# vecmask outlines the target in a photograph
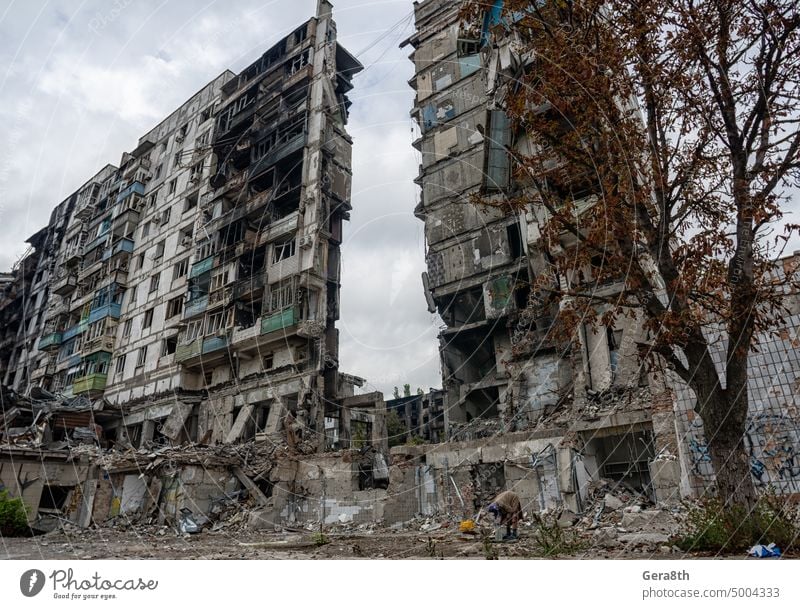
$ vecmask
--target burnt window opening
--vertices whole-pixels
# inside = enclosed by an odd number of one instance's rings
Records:
[[[176,352],[178,339],[177,340],[177,336],[169,337],[164,339],[162,351],[162,356],[166,356],[174,354]]]
[[[70,494],[74,490],[75,486],[44,485],[39,504],[39,510],[51,510],[62,511]]]
[[[514,290],[514,297],[516,308],[522,310],[528,307],[531,293],[531,286],[527,283],[519,283]]]
[[[295,45],[299,44],[307,38],[308,34],[308,25],[304,23],[304,25],[297,29],[293,34],[293,40]]]
[[[520,226],[516,221],[515,223],[507,225],[506,229],[507,231],[507,236],[509,244],[511,258],[515,260],[524,255],[523,244]]]

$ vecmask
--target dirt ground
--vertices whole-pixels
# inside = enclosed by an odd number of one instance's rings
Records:
[[[114,529],[62,530],[30,538],[0,538],[0,558],[7,559],[297,559],[483,559],[491,558],[509,559],[544,558],[542,550],[525,531],[521,531],[521,540],[511,543],[484,541],[479,537],[460,534],[453,526],[430,532],[378,530],[317,533],[307,531],[263,532],[246,531],[234,532],[205,532],[193,535],[179,535],[169,528],[150,527],[124,531]],[[552,558],[610,559],[687,558],[685,554],[664,547],[655,550],[643,548],[604,549],[588,546]]]

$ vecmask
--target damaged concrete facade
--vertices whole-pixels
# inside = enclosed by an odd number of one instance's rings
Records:
[[[194,488],[193,496],[232,492],[250,477],[232,475],[230,465],[199,464],[219,474],[214,480],[186,473],[173,453],[177,488],[154,467],[150,481],[161,480],[159,491],[124,477],[141,467],[144,454],[179,446],[253,445],[286,446],[292,455],[338,451],[354,465],[351,482],[355,491],[387,485],[388,479],[384,402],[381,393],[354,395],[365,380],[338,371],[338,329],[342,231],[351,209],[351,139],[346,132],[352,79],[363,67],[337,41],[331,3],[320,0],[315,16],[291,32],[240,73],[223,72],[142,137],[131,152],[123,154],[118,168],[109,164],[55,209],[48,226],[29,239],[31,249],[4,280],[1,313],[5,322],[1,346],[4,395],[2,484],[16,494],[21,491],[15,450],[52,447],[96,464],[96,455],[79,456],[81,443],[116,455],[142,452],[132,465],[103,457],[106,469],[88,468],[66,478],[42,470],[37,477],[86,495],[86,486],[112,484],[98,513],[111,517],[144,510],[142,489],[154,495],[149,508],[167,497],[166,489]],[[25,497],[35,508],[43,486],[25,487]],[[269,479],[267,470],[260,482],[263,494],[282,481]],[[171,514],[185,506],[172,500]]]
[[[415,214],[425,222],[428,271],[422,276],[430,311],[439,313],[445,324],[439,338],[445,400],[445,434],[450,440],[463,441],[540,426],[568,406],[575,418],[591,413],[582,431],[588,443],[598,443],[597,425],[599,402],[610,395],[624,394],[629,403],[624,417],[618,416],[613,426],[639,426],[647,437],[648,455],[637,455],[637,461],[654,457],[649,408],[651,393],[650,380],[640,372],[634,351],[640,324],[629,320],[597,333],[586,327],[573,344],[558,343],[550,331],[557,311],[529,306],[532,281],[547,269],[537,243],[539,235],[536,213],[508,215],[500,207],[473,203],[475,194],[498,202],[525,187],[512,178],[510,150],[527,143],[513,140],[508,121],[499,101],[506,79],[511,78],[512,55],[509,41],[492,33],[497,7],[489,11],[479,36],[465,30],[459,16],[460,3],[428,0],[415,4],[417,34],[408,39],[417,74],[411,82],[417,93],[413,114],[422,135],[415,143],[423,158],[418,181],[423,191]],[[602,446],[596,446],[608,463],[615,460]],[[615,286],[603,287],[612,294]]]
[[[531,301],[531,283],[548,270],[539,230],[547,212],[534,204],[527,212],[509,215],[501,207],[504,199],[533,191],[513,176],[513,153],[529,154],[527,137],[513,133],[503,108],[503,92],[530,59],[502,26],[502,0],[488,4],[482,22],[471,28],[460,20],[461,3],[445,0],[415,1],[416,33],[402,45],[413,48],[415,103],[412,113],[421,134],[414,144],[422,158],[418,179],[422,196],[415,213],[425,223],[427,269],[422,278],[429,311],[441,315],[440,356],[445,395],[444,434],[449,443],[432,447],[393,447],[392,483],[423,485],[418,494],[406,498],[411,512],[429,514],[458,498],[474,510],[494,492],[513,487],[534,510],[562,506],[578,513],[585,507],[589,485],[602,478],[636,490],[656,503],[700,495],[711,484],[710,461],[690,391],[668,375],[644,373],[635,346],[646,339],[638,316],[621,317],[614,327],[582,327],[566,345],[551,332],[557,312]],[[777,480],[780,492],[797,493],[795,455],[800,448],[795,396],[800,371],[794,366],[798,320],[790,316],[782,341],[762,336],[773,360],[754,353],[751,390],[753,473],[762,488]],[[598,192],[578,175],[569,189],[579,213],[595,204]],[[601,296],[613,296],[623,286],[612,282],[594,286]],[[569,281],[592,282],[592,268],[584,268]],[[574,244],[565,233],[560,245],[565,256]],[[475,196],[499,205],[475,204]]]

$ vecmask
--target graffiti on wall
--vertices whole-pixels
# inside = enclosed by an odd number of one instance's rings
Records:
[[[745,436],[745,445],[749,454],[751,474],[756,485],[763,488],[771,487],[780,492],[797,492],[800,488],[800,420],[785,414],[777,414],[766,412],[749,416]],[[713,471],[709,449],[703,430],[702,422],[698,416],[686,416],[687,423],[685,436],[688,456],[692,473],[706,485],[713,479]]]

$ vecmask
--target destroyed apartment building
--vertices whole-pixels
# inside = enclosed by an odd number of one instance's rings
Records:
[[[504,87],[515,82],[514,73],[531,62],[504,25],[503,0],[488,3],[480,24],[464,24],[460,14],[463,4],[449,0],[424,0],[414,3],[416,31],[402,46],[411,48],[415,72],[410,84],[417,94],[411,114],[420,132],[414,145],[422,155],[417,182],[423,191],[415,213],[425,224],[427,270],[422,277],[429,310],[444,320],[439,337],[444,396],[444,434],[448,442],[434,446],[402,446],[393,448],[391,492],[399,480],[419,489],[401,510],[429,514],[467,502],[470,507],[484,505],[498,490],[515,489],[529,510],[566,507],[579,514],[587,508],[593,483],[608,479],[659,503],[701,495],[713,481],[709,456],[691,391],[669,375],[645,374],[635,348],[644,337],[640,318],[623,318],[599,331],[585,325],[570,344],[559,343],[552,329],[557,310],[529,306],[531,285],[548,267],[538,243],[542,210],[533,208],[511,216],[498,206],[475,204],[475,196],[501,201],[510,193],[532,188],[514,179],[513,152],[526,153],[527,138],[514,136],[502,104]],[[797,296],[786,295],[791,315],[779,337],[762,335],[763,351],[752,354],[750,428],[747,440],[756,485],[789,494],[800,492],[796,454],[800,449],[800,322]],[[578,175],[570,188],[578,213],[596,203],[598,191]],[[781,260],[775,272],[788,273],[800,263],[800,254]],[[622,286],[609,283],[600,287],[607,296]],[[568,253],[572,245],[566,235],[561,247]],[[592,278],[591,267],[582,276]]]
[[[381,394],[354,395],[363,380],[338,370],[338,331],[342,224],[350,218],[351,140],[346,131],[352,79],[363,67],[338,41],[330,3],[320,0],[316,16],[297,28],[237,75],[225,70],[140,139],[133,151],[123,154],[119,167],[107,165],[53,210],[48,226],[29,238],[30,249],[3,279],[1,369],[3,383],[1,484],[36,509],[80,508],[83,522],[102,513],[115,515],[141,509],[150,481],[137,477],[146,464],[104,457],[103,470],[87,445],[112,455],[138,450],[142,459],[167,447],[236,445],[257,439],[270,446],[285,446],[294,454],[344,454],[343,489],[360,492],[386,483],[384,411]],[[173,508],[184,499],[207,504],[211,496],[232,492],[241,481],[213,459],[194,471],[187,464],[177,475],[178,486],[162,493]],[[280,501],[276,480],[260,479],[261,491]],[[173,452],[170,468],[183,461]],[[245,478],[252,492],[259,488]]]

